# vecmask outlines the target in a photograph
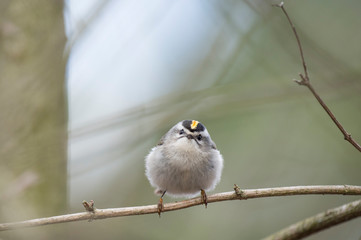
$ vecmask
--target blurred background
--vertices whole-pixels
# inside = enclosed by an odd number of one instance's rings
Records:
[[[0,221],[7,222],[83,211],[82,200],[94,200],[96,208],[108,208],[156,204],[158,199],[144,174],[144,158],[165,132],[176,123],[184,119],[197,119],[205,125],[225,159],[222,179],[214,192],[232,191],[235,182],[243,189],[301,185],[340,184],[361,185],[361,154],[348,143],[307,89],[293,82],[302,68],[296,41],[282,10],[271,5],[280,1],[234,1],[100,0],[83,1],[1,0],[0,8]],[[0,239],[226,239],[259,239],[302,219],[361,197],[317,195],[233,201],[210,204],[207,209],[201,206],[162,214],[161,219],[156,215],[137,216],[71,223],[0,233]],[[312,84],[346,129],[361,144],[361,31],[361,1],[305,0],[301,1],[285,1],[285,6],[297,29],[303,46]],[[361,235],[361,219],[356,219],[311,236],[306,239],[359,239]],[[180,200],[165,196],[165,203]]]

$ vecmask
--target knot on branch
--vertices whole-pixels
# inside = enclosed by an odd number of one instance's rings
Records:
[[[87,221],[90,222],[94,219],[94,216],[96,208],[94,206],[94,202],[95,201],[91,200],[88,202],[84,200],[83,201],[82,203],[86,211],[92,214],[89,220]]]
[[[294,83],[295,82],[300,85],[307,86],[309,85],[309,80],[308,76],[305,76],[301,73],[299,73],[299,75],[301,79],[301,80],[294,79]]]
[[[95,211],[94,202],[95,201],[91,200],[88,202],[84,200],[83,201],[82,203],[86,211],[89,212],[94,213]]]
[[[347,133],[344,135],[344,140],[349,141],[352,139],[351,134]]]
[[[236,195],[241,199],[243,196],[243,192],[236,183],[235,185],[234,183],[234,188],[233,188],[235,192]]]

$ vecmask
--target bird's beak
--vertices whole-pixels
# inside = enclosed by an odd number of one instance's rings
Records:
[[[189,140],[194,140],[199,146],[200,144],[194,136],[190,134],[188,134],[187,137]]]
[[[188,133],[187,138],[191,140],[192,139],[194,139],[193,135],[189,134]]]

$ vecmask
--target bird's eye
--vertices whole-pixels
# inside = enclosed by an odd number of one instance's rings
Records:
[[[202,135],[199,134],[197,137],[197,138],[200,142],[202,139]]]
[[[181,129],[179,132],[180,135],[184,134],[184,129]]]

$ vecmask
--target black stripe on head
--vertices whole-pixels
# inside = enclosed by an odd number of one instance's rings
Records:
[[[195,120],[184,120],[182,123],[183,127],[184,127],[190,131],[193,132],[201,132],[205,130],[205,129],[204,125],[199,122]]]

